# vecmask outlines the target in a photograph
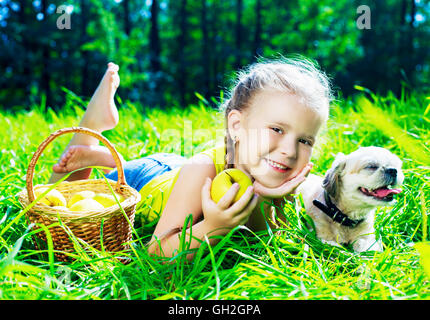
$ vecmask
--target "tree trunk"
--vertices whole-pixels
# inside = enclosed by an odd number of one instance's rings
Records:
[[[404,79],[402,69],[404,69],[406,62],[407,64],[405,57],[407,53],[405,55],[405,44],[406,24],[407,0],[401,0],[400,16],[399,33],[398,37],[397,46],[397,59],[398,79]],[[396,94],[400,96],[401,90],[401,82],[397,81],[393,90],[395,90]]]
[[[22,75],[19,82],[22,87],[24,91],[24,97],[28,98],[30,93],[28,83],[31,83],[32,73],[30,68],[32,64],[29,61],[27,56],[29,52],[32,52],[29,47],[25,26],[28,24],[27,18],[26,9],[29,5],[28,0],[20,0],[19,23],[25,28],[21,34],[22,40],[22,47],[23,53],[21,63],[21,68]]]
[[[82,59],[81,76],[81,94],[86,97],[90,95],[89,86],[88,87],[89,79],[88,77],[89,73],[89,54],[87,50],[81,50]],[[87,28],[88,21],[87,17],[89,16],[89,8],[87,4],[87,0],[81,0],[80,4],[81,8],[81,41],[80,46],[84,45],[88,41]]]
[[[406,23],[406,16],[407,4],[407,0],[402,0],[401,6],[400,21],[400,26],[403,27]]]
[[[46,97],[46,106],[52,106],[52,100],[50,82],[51,80],[49,66],[50,55],[49,40],[47,44],[42,44],[42,65],[41,84]],[[47,14],[48,0],[42,0],[41,5],[42,12],[43,14],[43,18],[42,22],[45,26],[44,30],[49,30],[47,23]],[[47,39],[50,38],[48,34]]]
[[[414,27],[416,11],[416,5],[415,0],[411,0],[411,9],[410,13],[411,19],[409,23],[408,38],[408,57],[405,71],[407,76],[411,86],[412,85],[413,85],[412,81],[413,81],[414,72],[415,68],[415,59],[416,55],[414,47],[414,37],[415,27]]]
[[[243,0],[237,0],[236,5],[236,49],[235,47],[236,59],[235,67],[236,69],[240,68],[242,64],[241,60],[242,56],[242,52],[241,48],[242,44],[242,31],[241,22],[243,7]]]
[[[160,59],[161,49],[159,35],[158,19],[159,7],[158,0],[153,0],[151,7],[151,17],[150,40],[150,49],[149,47],[150,55],[150,61],[151,71],[155,73],[161,71],[161,66]]]
[[[218,23],[217,17],[222,14],[221,9],[218,2],[212,2],[212,10],[210,10],[210,21],[209,25],[210,29],[210,40],[211,46],[210,51],[213,52],[213,57],[211,65],[212,74],[211,83],[210,87],[211,87],[210,95],[215,96],[217,95],[218,79],[218,68],[220,56],[218,46]]]
[[[410,28],[413,29],[414,29],[414,25],[416,12],[416,5],[415,0],[411,0],[411,15]]]
[[[211,60],[209,50],[209,40],[207,24],[208,23],[207,18],[207,0],[202,0],[201,23],[201,27],[203,40],[202,47],[202,54],[203,78],[203,83],[202,94],[205,96],[209,94],[210,88],[210,62]]]
[[[127,36],[129,36],[131,31],[130,16],[130,9],[129,4],[130,6],[129,0],[123,0],[124,17],[124,29]]]
[[[186,67],[185,54],[185,50],[187,43],[187,34],[188,30],[187,21],[187,12],[186,8],[187,4],[187,0],[181,0],[180,15],[180,32],[178,40],[179,48],[179,64],[178,85],[180,93],[180,102],[182,107],[185,108],[186,100],[186,90],[187,78]]]
[[[256,25],[254,37],[253,61],[255,61],[258,56],[262,55],[261,39],[262,27],[262,16],[261,18],[262,5],[261,0],[257,0],[256,3],[255,9],[256,19]]]
[[[150,71],[151,75],[149,80],[152,84],[150,82],[150,88],[151,92],[147,96],[147,101],[149,104],[154,106],[157,105],[161,108],[164,108],[164,99],[163,94],[161,90],[162,75],[161,62],[161,47],[158,22],[159,9],[159,5],[158,0],[153,0],[151,7],[151,23],[150,34],[149,49]]]

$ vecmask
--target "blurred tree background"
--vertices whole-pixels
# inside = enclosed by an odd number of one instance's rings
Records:
[[[226,89],[235,71],[255,61],[259,57],[275,57],[278,53],[285,55],[297,53],[315,59],[331,77],[336,88],[345,96],[354,93],[354,85],[359,85],[381,94],[391,91],[398,95],[403,91],[428,91],[430,72],[430,3],[426,0],[379,0],[375,1],[327,0],[145,0],[74,0],[66,1],[30,0],[0,0],[0,107],[5,110],[18,110],[36,104],[44,104],[58,110],[64,103],[67,89],[87,100],[93,93],[105,70],[107,62],[112,61],[120,65],[121,84],[118,94],[121,98],[139,102],[146,107],[177,105],[183,107],[197,100],[196,91],[207,99],[219,97],[220,91]],[[368,5],[371,11],[371,29],[359,29],[355,23],[360,15],[356,9],[361,5]],[[58,29],[58,20],[70,13],[70,29]]]

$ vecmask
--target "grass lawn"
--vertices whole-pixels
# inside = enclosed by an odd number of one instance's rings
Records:
[[[377,237],[382,237],[385,252],[357,254],[349,247],[340,248],[323,245],[307,227],[305,214],[294,210],[293,205],[282,208],[290,224],[281,226],[283,232],[275,234],[269,231],[254,233],[245,228],[235,229],[214,247],[201,246],[195,260],[186,264],[184,254],[177,255],[169,265],[148,257],[144,245],[149,239],[154,225],[135,224],[132,248],[127,254],[131,259],[131,263],[124,265],[99,252],[91,256],[83,252],[73,263],[61,263],[52,258],[52,252],[44,253],[35,250],[31,239],[33,232],[29,229],[15,194],[25,187],[25,175],[30,160],[38,145],[51,133],[61,128],[76,126],[84,111],[84,103],[70,92],[64,111],[55,112],[42,106],[34,106],[31,111],[12,114],[0,112],[0,299],[428,299],[430,295],[429,275],[423,267],[429,257],[419,253],[415,244],[429,241],[427,217],[430,200],[430,100],[424,95],[410,95],[398,99],[391,95],[379,96],[364,92],[372,102],[358,98],[338,100],[332,108],[330,119],[315,148],[312,160],[315,164],[313,173],[322,174],[328,169],[337,152],[349,153],[359,147],[373,145],[387,148],[398,155],[403,161],[405,181],[396,205],[378,209],[376,220]],[[137,111],[141,108],[128,102],[119,101],[120,122],[116,129],[104,134],[127,160],[159,152],[175,152],[187,157],[204,149],[214,140],[223,140],[223,116],[202,103],[183,111],[179,109]],[[47,183],[53,166],[72,135],[59,137],[47,148],[37,164],[34,184]],[[421,244],[424,249],[429,245]]]

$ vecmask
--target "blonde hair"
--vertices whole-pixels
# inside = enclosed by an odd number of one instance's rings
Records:
[[[310,60],[300,56],[290,58],[281,57],[275,60],[264,59],[257,62],[238,72],[235,82],[226,99],[219,107],[219,111],[224,113],[226,133],[224,138],[225,146],[225,162],[224,169],[230,168],[234,167],[235,152],[237,141],[235,143],[230,136],[228,129],[228,114],[233,110],[245,111],[249,106],[251,99],[258,91],[266,89],[273,89],[294,94],[302,99],[302,103],[319,114],[324,124],[329,117],[329,106],[332,99],[332,95],[329,81],[325,73],[318,69],[318,65]]]

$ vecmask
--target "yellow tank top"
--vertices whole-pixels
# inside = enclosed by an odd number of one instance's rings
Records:
[[[182,166],[166,172],[159,176],[154,178],[145,185],[139,192],[141,195],[141,200],[136,207],[136,216],[141,219],[143,224],[147,224],[156,221],[161,215],[167,203],[167,201],[179,175],[180,170]],[[220,173],[224,169],[225,153],[225,148],[224,144],[219,143],[214,147],[200,152],[200,154],[206,154],[213,160],[216,170],[216,174]]]

